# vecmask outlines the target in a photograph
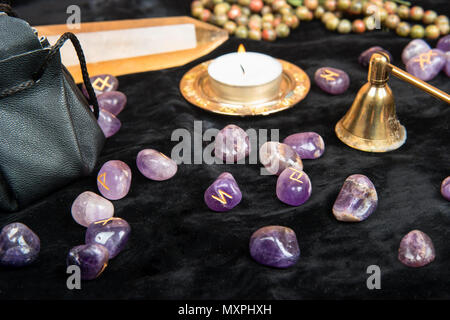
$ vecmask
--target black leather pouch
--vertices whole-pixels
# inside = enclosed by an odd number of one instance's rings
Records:
[[[72,33],[64,34],[55,45],[50,46],[45,38],[40,39],[27,22],[0,12],[0,212],[15,211],[65,185],[81,176],[90,174],[94,168],[104,143],[105,137],[97,123],[98,111],[98,104],[87,73],[84,56],[78,41]],[[94,108],[94,113],[90,110],[88,101],[81,92],[61,62],[59,50],[67,39],[71,40],[77,52],[82,69],[84,81],[89,93],[90,101]]]

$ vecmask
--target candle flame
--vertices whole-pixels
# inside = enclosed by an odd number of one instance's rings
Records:
[[[246,51],[246,50],[243,44],[240,44],[238,48],[238,53],[245,53]]]

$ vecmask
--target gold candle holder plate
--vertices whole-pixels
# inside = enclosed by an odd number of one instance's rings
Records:
[[[281,81],[277,97],[264,101],[258,99],[255,101],[245,101],[246,99],[242,102],[227,101],[216,94],[211,84],[211,79],[208,73],[208,67],[212,60],[199,64],[187,72],[183,77],[180,83],[180,90],[185,99],[192,104],[203,109],[220,114],[238,116],[245,116],[266,115],[281,111],[292,107],[306,97],[310,89],[310,80],[308,76],[302,69],[295,65],[284,60],[278,59],[282,66],[283,70],[281,77]]]

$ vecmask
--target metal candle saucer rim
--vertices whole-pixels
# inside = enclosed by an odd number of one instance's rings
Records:
[[[309,77],[301,68],[284,60],[278,59],[281,64],[283,69],[282,76],[282,81],[279,92],[279,98],[269,101],[246,104],[242,104],[225,101],[214,94],[209,83],[208,67],[212,60],[204,62],[194,67],[184,74],[180,82],[180,90],[185,99],[192,104],[198,107],[215,113],[236,116],[244,116],[267,115],[290,108],[305,98],[309,91],[311,86]]]

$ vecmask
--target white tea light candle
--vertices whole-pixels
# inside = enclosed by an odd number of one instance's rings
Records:
[[[241,102],[245,103],[252,102],[258,102],[272,100],[278,96],[281,81],[282,69],[281,63],[277,60],[267,55],[254,52],[237,52],[220,56],[211,63],[208,68],[208,72],[212,88],[216,94],[225,100],[233,102]]]

